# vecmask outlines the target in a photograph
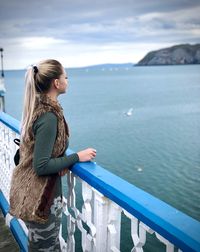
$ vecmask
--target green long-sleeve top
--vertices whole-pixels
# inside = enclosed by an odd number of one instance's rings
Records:
[[[47,112],[42,115],[34,122],[33,126],[33,130],[35,138],[35,141],[33,157],[33,166],[37,175],[48,175],[52,174],[57,173],[65,168],[68,168],[80,160],[77,153],[69,155],[64,154],[64,156],[56,158],[51,158],[51,156],[56,138],[57,132],[57,119],[56,115],[52,112]],[[68,147],[68,139],[65,146]]]

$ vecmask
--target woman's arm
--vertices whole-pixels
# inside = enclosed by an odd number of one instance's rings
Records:
[[[35,142],[33,156],[33,166],[37,175],[48,175],[60,172],[61,171],[65,168],[68,168],[73,165],[77,162],[79,161],[79,157],[77,153],[76,153],[66,156],[66,154],[62,157],[55,158],[51,158],[52,153],[54,145],[56,139],[57,129],[57,118],[55,114],[51,112],[46,112],[46,113],[39,117],[36,121],[33,126],[33,130],[35,137]]]

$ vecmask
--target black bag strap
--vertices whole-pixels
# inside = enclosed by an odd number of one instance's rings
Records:
[[[20,139],[16,138],[12,141],[16,142],[14,143],[17,144],[19,147],[20,143]]]

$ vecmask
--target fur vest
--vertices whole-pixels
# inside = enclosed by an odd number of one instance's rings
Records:
[[[10,214],[25,221],[34,221],[40,223],[44,223],[47,221],[50,210],[51,204],[53,203],[54,193],[54,187],[58,178],[58,174],[54,174],[46,176],[38,176],[35,172],[33,168],[33,155],[34,145],[35,141],[33,132],[32,127],[35,121],[43,114],[47,112],[52,112],[56,115],[58,120],[57,129],[57,134],[52,153],[52,158],[63,156],[67,148],[66,144],[69,134],[69,130],[66,122],[63,115],[63,110],[58,102],[54,101],[44,94],[41,94],[36,97],[36,101],[34,110],[30,126],[26,131],[25,135],[21,142],[20,147],[20,162],[15,168],[12,175],[10,193]]]

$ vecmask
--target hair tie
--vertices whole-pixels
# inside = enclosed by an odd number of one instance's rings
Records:
[[[38,72],[38,70],[37,66],[34,65],[33,68],[35,74],[39,73]]]

